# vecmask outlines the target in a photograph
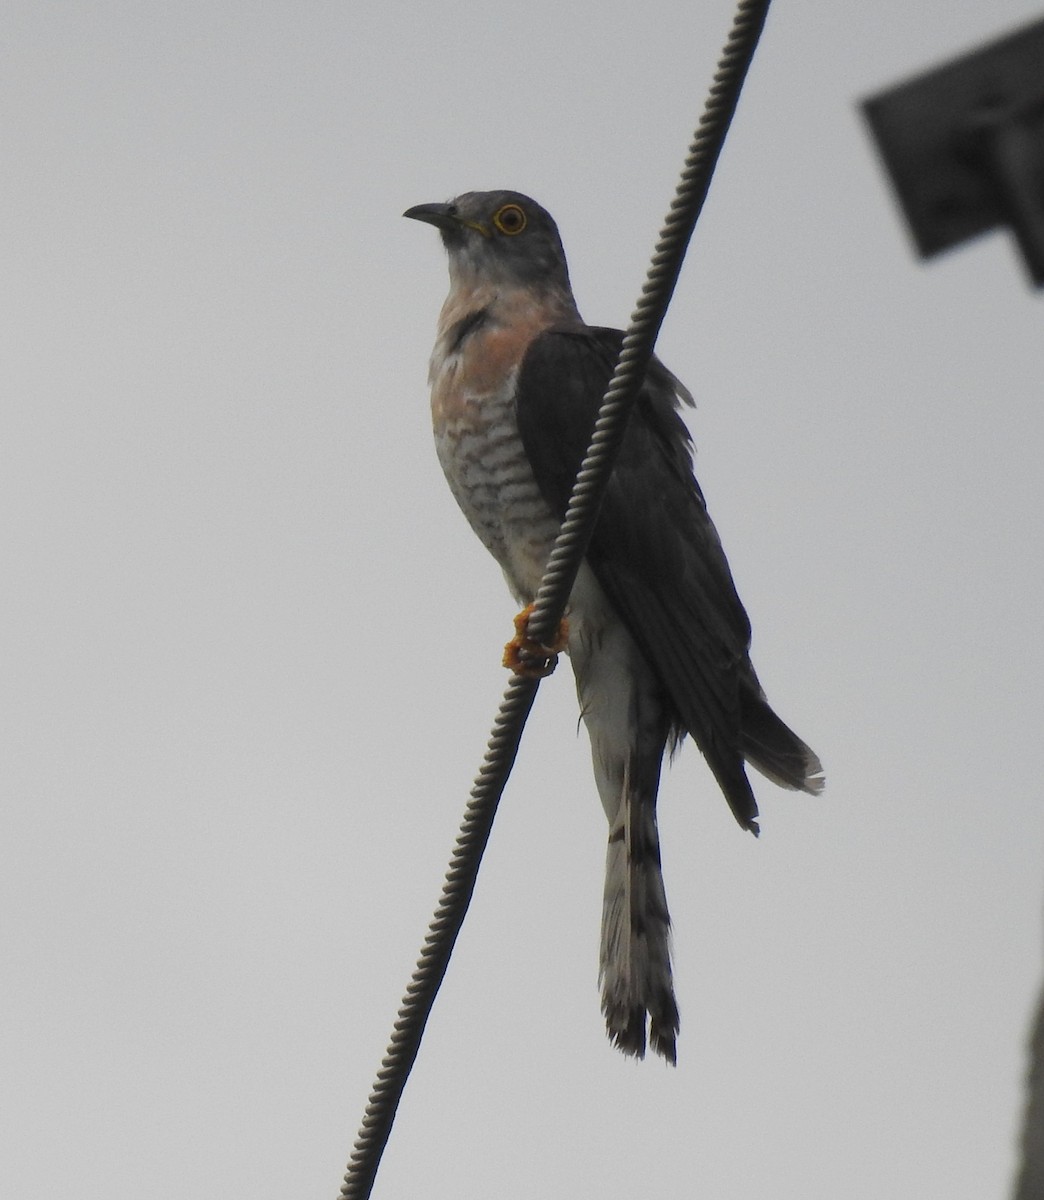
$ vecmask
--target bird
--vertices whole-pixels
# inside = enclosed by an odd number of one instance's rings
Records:
[[[590,541],[572,589],[558,645],[539,648],[525,645],[525,608],[505,660],[515,670],[550,668],[559,648],[568,654],[591,747],[595,784],[609,824],[599,960],[601,1005],[610,1041],[625,1054],[643,1059],[647,1047],[674,1065],[680,1017],[672,977],[669,913],[662,872],[656,809],[662,764],[688,734],[698,746],[740,827],[758,834],[758,808],[745,768],[747,763],[780,787],[818,794],[825,784],[820,758],[773,712],[750,661],[751,627],[693,469],[693,443],[680,411],[694,402],[687,388],[654,357],[648,366]],[[437,228],[448,257],[450,288],[439,317],[428,373],[436,452],[453,495],[474,531],[501,567],[510,591],[521,605],[531,606],[624,338],[620,330],[586,325],[575,304],[563,242],[552,216],[532,198],[512,190],[469,191],[448,202],[415,205],[402,215]]]

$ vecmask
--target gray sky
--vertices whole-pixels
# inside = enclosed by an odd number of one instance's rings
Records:
[[[334,1196],[506,677],[497,662],[514,610],[499,573],[456,512],[431,449],[424,374],[446,270],[436,236],[398,214],[471,188],[515,187],[533,194],[559,219],[581,308],[592,323],[626,323],[732,12],[732,4],[463,5],[12,2],[2,16],[2,460],[0,957],[5,995],[0,1035],[0,1148],[5,1194],[26,1199],[73,1187],[82,1199]],[[754,660],[776,708],[823,756],[829,790],[818,800],[758,785],[763,837],[742,835],[691,746],[664,780],[660,819],[683,1020],[677,1071],[623,1060],[604,1040],[595,981],[605,831],[567,669],[542,688],[465,926],[378,1180],[379,1197],[820,1197],[1003,1198],[1015,1164],[1026,1036],[1042,969],[1041,679],[1042,311],[1006,238],[995,235],[929,266],[916,265],[855,104],[862,97],[1040,14],[1032,2],[825,5],[782,0],[773,11],[659,350],[697,397],[698,472],[755,627]]]

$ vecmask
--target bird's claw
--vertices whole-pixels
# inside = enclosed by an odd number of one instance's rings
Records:
[[[515,636],[504,646],[503,665],[514,673],[529,678],[538,679],[547,677],[555,670],[559,653],[566,648],[568,640],[568,621],[563,618],[560,622],[554,642],[549,646],[529,638],[528,625],[534,606],[530,604],[514,617]]]

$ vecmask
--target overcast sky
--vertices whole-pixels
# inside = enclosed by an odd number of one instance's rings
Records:
[[[471,189],[513,187],[534,195],[559,219],[581,309],[592,323],[626,324],[733,11],[722,3],[355,4],[8,0],[0,19],[1,557],[0,1170],[8,1197],[317,1200],[335,1195],[506,679],[498,660],[515,609],[497,569],[455,510],[431,446],[425,370],[447,275],[437,236],[400,212]],[[694,747],[686,747],[661,788],[661,827],[682,1017],[678,1070],[626,1061],[604,1039],[596,982],[605,829],[568,669],[542,687],[461,939],[400,1112],[374,1195],[435,1200],[601,1197],[981,1200],[1008,1196],[1021,1116],[1026,1037],[1042,974],[1044,810],[1041,794],[1044,311],[1005,235],[987,237],[927,266],[916,262],[856,105],[861,98],[1040,15],[1037,3],[884,0],[871,6],[779,0],[768,24],[658,351],[695,394],[698,472],[754,625],[754,662],[776,708],[822,755],[829,786],[821,799],[783,793],[758,778],[762,838],[740,832]]]

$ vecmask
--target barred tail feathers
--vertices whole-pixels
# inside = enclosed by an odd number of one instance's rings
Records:
[[[669,915],[661,870],[654,795],[631,785],[630,772],[625,770],[620,809],[610,831],[607,852],[601,943],[600,968],[602,1006],[610,1039],[622,1052],[643,1058],[648,1042],[652,1050],[674,1065],[679,1018],[674,992],[670,960]]]
[[[671,976],[668,909],[661,871],[656,806],[660,772],[671,726],[656,676],[609,603],[589,566],[583,565],[578,575],[571,599],[569,649],[583,719],[590,738],[595,781],[609,827],[600,950],[600,981],[603,1011],[610,1040],[625,1053],[643,1058],[647,1045],[673,1064],[679,1018]]]

